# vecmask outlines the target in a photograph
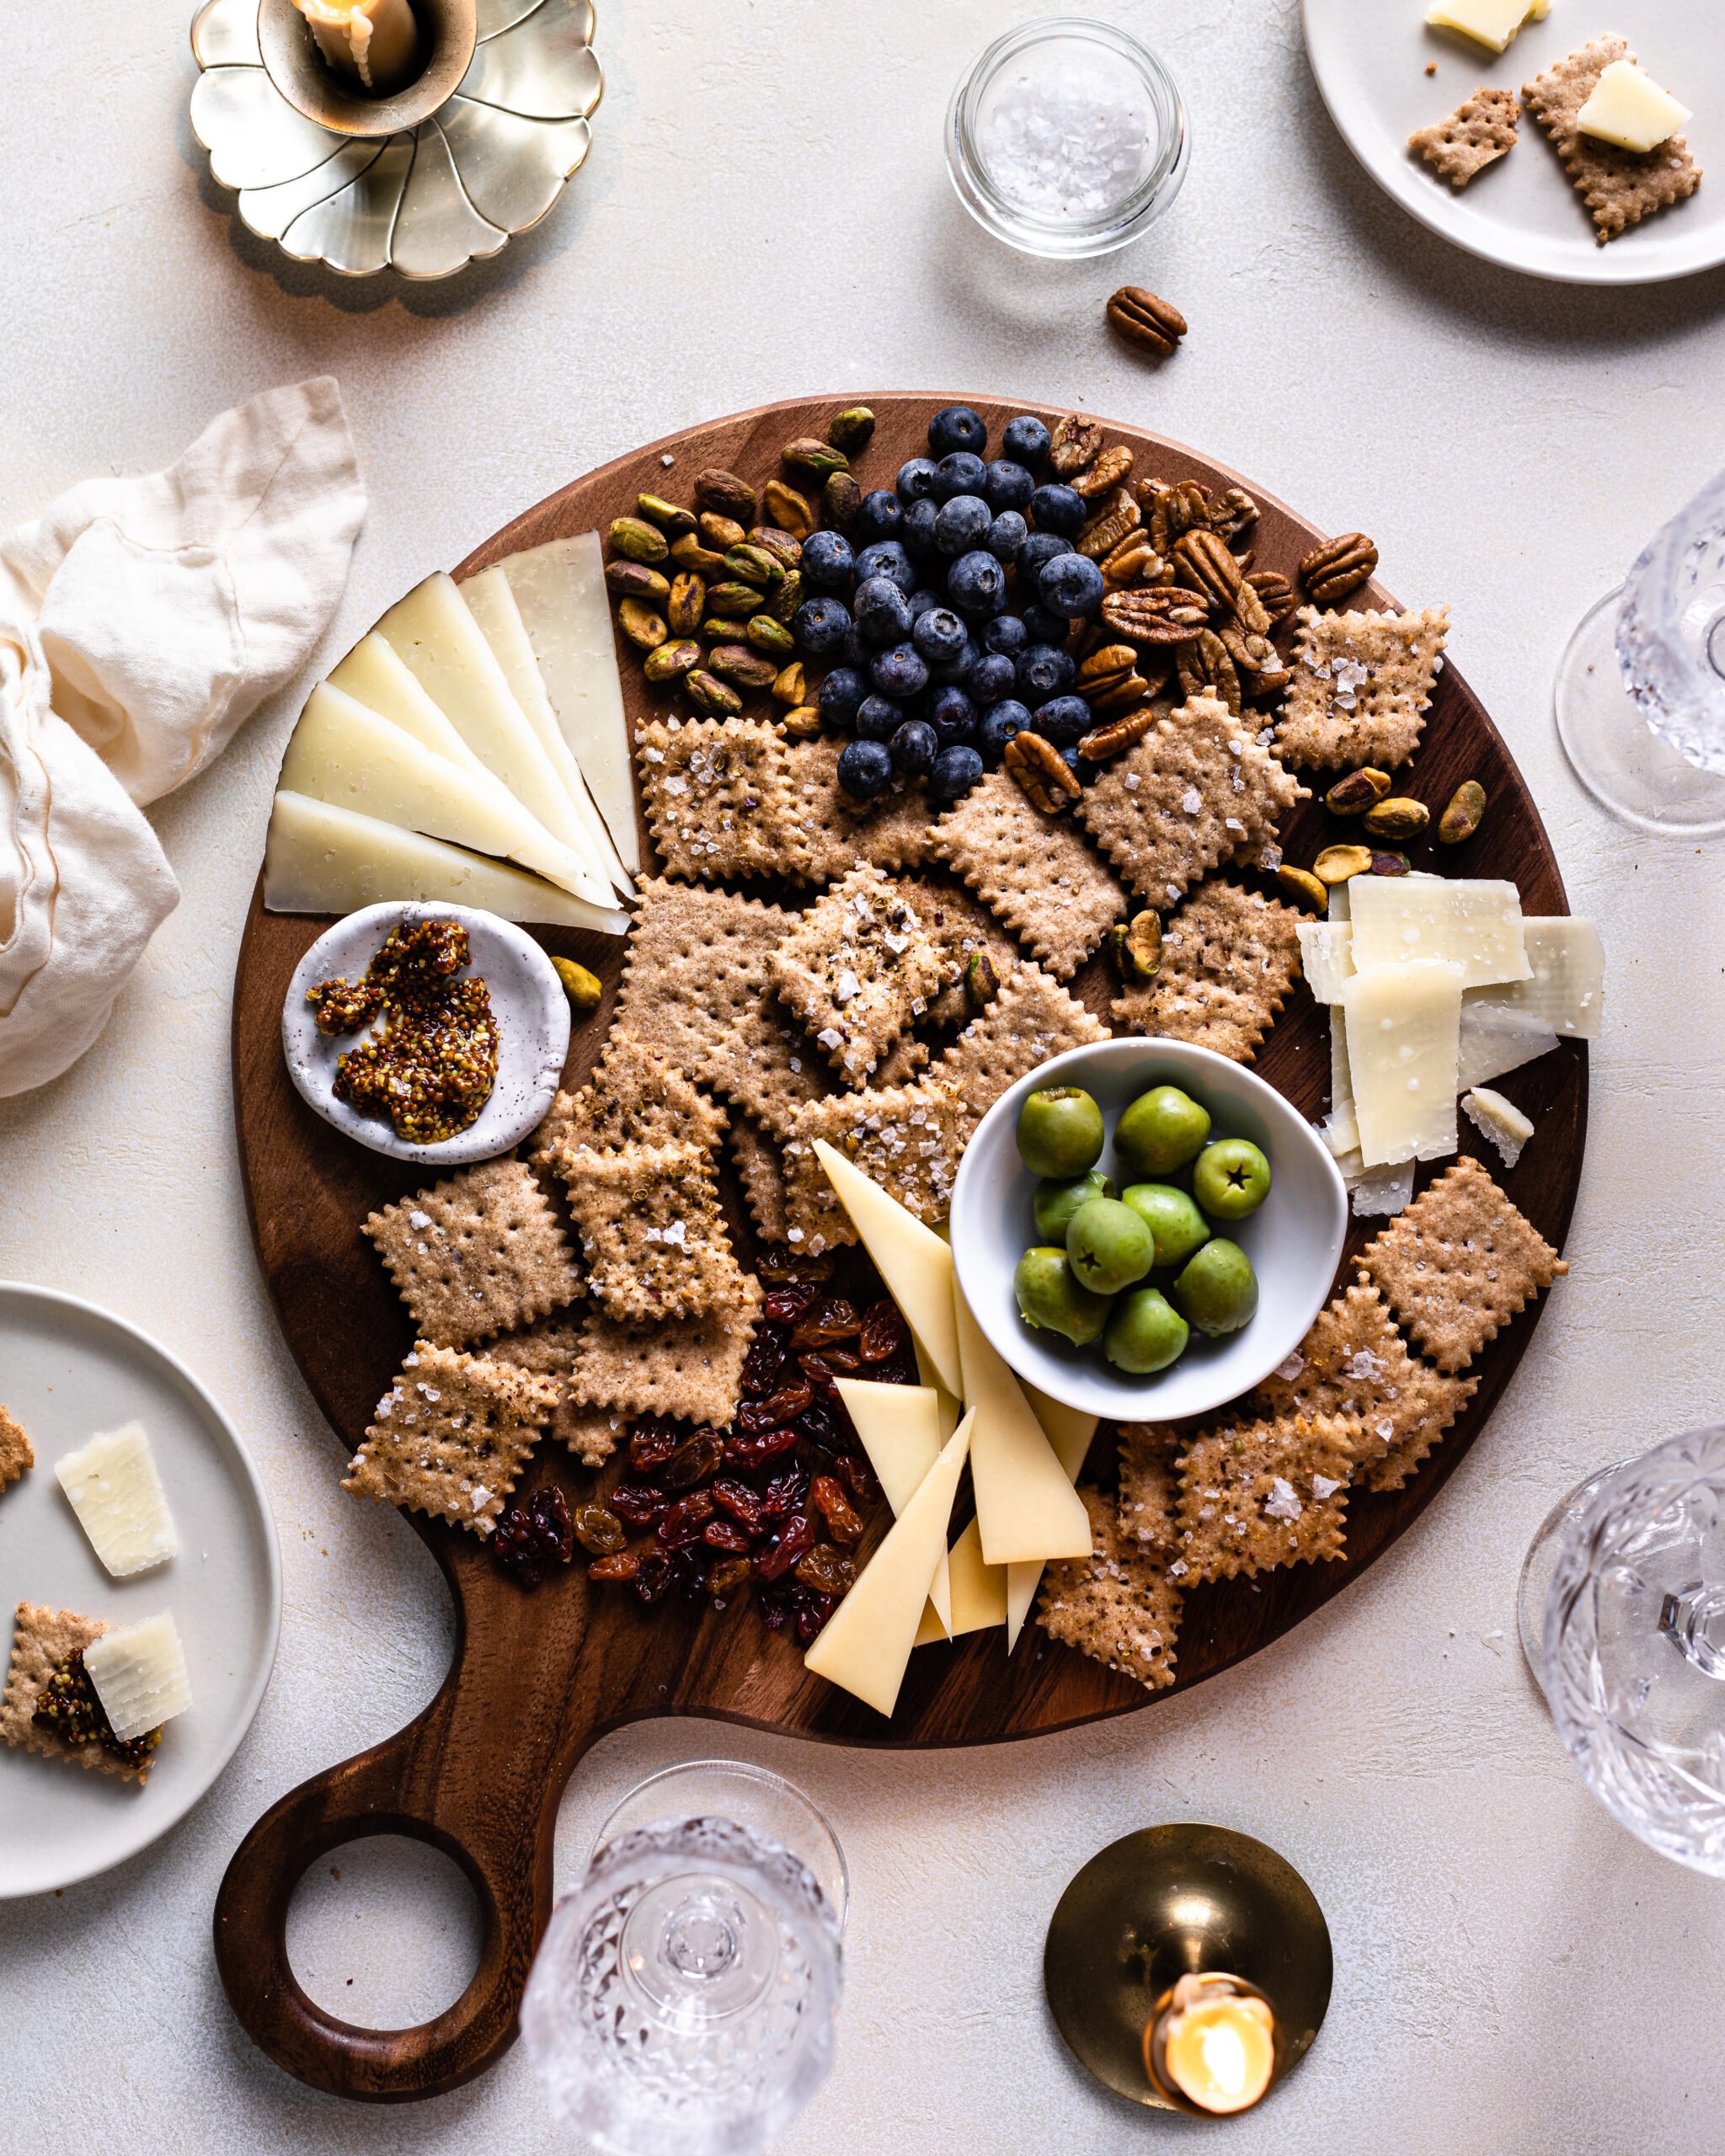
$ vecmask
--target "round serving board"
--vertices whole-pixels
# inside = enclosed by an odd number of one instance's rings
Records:
[[[995,1742],[1153,1706],[1159,1698],[1028,1628],[1010,1661],[998,1632],[916,1653],[892,1722],[807,1673],[793,1640],[766,1631],[752,1608],[639,1607],[626,1592],[591,1589],[579,1563],[528,1593],[504,1574],[476,1537],[409,1515],[448,1578],[458,1614],[455,1662],[436,1699],[397,1737],[314,1777],[268,1812],[235,1854],[217,1901],[215,1942],[223,1978],[239,2018],[270,2057],[308,2084],[360,2098],[402,2100],[449,2089],[486,2068],[514,2038],[517,2002],[551,1905],[553,1825],[564,1783],[585,1750],[606,1731],[649,1716],[705,1716],[826,1741],[905,1748]],[[409,1318],[360,1225],[368,1212],[421,1186],[425,1174],[343,1140],[311,1112],[291,1086],[280,1050],[281,1002],[297,962],[326,922],[264,912],[259,888],[252,903],[235,985],[234,1079],[239,1148],[259,1256],[290,1347],[335,1433],[328,1471],[358,1445],[412,1338]],[[430,1840],[462,1863],[485,1911],[482,1963],[466,1994],[435,2022],[398,2032],[350,2027],[314,2004],[296,1983],[286,1956],[286,1908],[306,1867],[339,1844],[382,1831]],[[1184,1602],[1177,1689],[1199,1683],[1281,1636],[1381,1556],[1436,1496],[1488,1418],[1538,1322],[1537,1305],[1485,1350],[1471,1406],[1404,1491],[1349,1497],[1347,1559],[1196,1590]],[[721,465],[758,483],[776,472],[782,445],[813,434],[852,398],[786,403],[694,429],[625,457],[552,496],[474,551],[457,579],[558,536],[606,526],[644,491],[686,499],[697,472]],[[1481,837],[1443,860],[1449,873],[1513,878],[1531,915],[1567,911],[1562,883],[1537,811],[1500,737],[1460,675],[1445,668],[1411,784],[1439,807],[1463,779],[1482,780],[1491,803]],[[1586,1049],[1568,1044],[1515,1075],[1515,1095],[1539,1129],[1513,1175],[1487,1152],[1486,1163],[1550,1241],[1563,1244],[1584,1151]],[[1112,424],[1108,434],[1135,447],[1138,474],[1247,487],[1261,506],[1255,566],[1287,573],[1322,534],[1240,478],[1177,444]],[[1310,1117],[1324,1112],[1329,1069],[1327,1023],[1301,984],[1268,1037],[1256,1067]],[[947,397],[867,396],[880,424],[857,468],[864,486],[889,485]],[[602,1045],[622,969],[621,942],[552,929],[541,940],[596,971],[606,990],[599,1014],[575,1030],[565,1082],[579,1082]],[[1308,862],[1335,830],[1316,800],[1302,804],[1283,833],[1290,860]],[[531,1471],[585,1498],[592,1476],[545,1447]],[[1080,972],[1073,990],[1106,1019],[1111,983],[1100,958]],[[632,717],[659,702],[625,646],[622,670]],[[1018,410],[1059,411],[977,399],[993,439]],[[1380,1224],[1354,1224],[1349,1259]],[[1375,585],[1351,604],[1394,604]]]

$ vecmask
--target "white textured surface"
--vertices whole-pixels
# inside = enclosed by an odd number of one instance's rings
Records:
[[[410,584],[571,475],[676,425],[784,393],[898,386],[1069,398],[1200,443],[1327,525],[1374,532],[1393,590],[1455,608],[1454,656],[1500,719],[1539,794],[1577,906],[1598,914],[1613,965],[1574,1262],[1494,1423],[1417,1534],[1293,1638],[1187,1698],[1106,1727],[962,1758],[877,1756],[713,1736],[802,1780],[833,1817],[853,1864],[851,1978],[838,2069],[788,2148],[943,2156],[1172,2144],[1186,2129],[1125,2111],[1065,2062],[1040,2000],[1041,1935],[1063,1882],[1091,1852],[1141,1822],[1199,1816],[1241,1826],[1279,1846],[1310,1877],[1335,1931],[1338,1992],[1314,2057],[1263,2112],[1227,2130],[1241,2156],[1462,2156],[1717,2148],[1725,2084],[1716,2000],[1725,1897],[1628,1840],[1574,1780],[1525,1678],[1512,1636],[1515,1567],[1549,1500],[1598,1462],[1716,1413],[1725,1006],[1721,858],[1631,839],[1588,804],[1562,766],[1548,716],[1548,684],[1567,628],[1718,461],[1725,278],[1624,296],[1531,286],[1452,253],[1385,201],[1327,127],[1306,70],[1290,0],[1164,0],[1154,29],[1191,103],[1197,148],[1186,194],[1166,223],[1115,263],[1049,270],[1011,258],[964,218],[940,168],[940,117],[960,67],[1034,0],[601,0],[598,45],[610,81],[590,163],[542,228],[453,289],[339,285],[288,264],[232,222],[186,130],[187,14],[179,0],[83,0],[11,40],[0,172],[8,298],[0,320],[0,515],[15,519],[87,471],[164,461],[218,408],[272,382],[327,366],[344,381],[373,502],[329,657]],[[522,2060],[434,2105],[364,2111],[305,2091],[256,2057],[222,2004],[207,1943],[211,1903],[227,1856],[259,1811],[314,1769],[395,1729],[432,1691],[450,1634],[434,1567],[403,1524],[339,1492],[337,1453],[279,1343],[252,1257],[233,1157],[227,1074],[230,975],[292,699],[284,697],[156,819],[185,890],[101,1043],[60,1084],[0,1107],[0,1270],[93,1295],[152,1330],[200,1369],[253,1444],[277,1507],[287,1576],[282,1656],[252,1737],[205,1808],[158,1849],[93,1886],[0,1913],[0,1999],[14,2052],[7,2138],[45,2156],[148,2143],[160,2155],[547,2150],[552,2136]],[[699,1748],[699,1730],[659,1726],[612,1738],[582,1769],[564,1812],[566,1871],[607,1805],[640,1774]],[[1166,292],[1194,323],[1178,359],[1157,372],[1103,335],[1100,301],[1127,276]],[[365,2004],[362,1929],[327,1907],[305,1913],[326,1993]],[[397,1993],[422,1954],[423,1924],[399,1940]],[[1090,0],[1094,11],[1142,27],[1144,7]],[[392,1931],[363,1935],[381,1985]]]

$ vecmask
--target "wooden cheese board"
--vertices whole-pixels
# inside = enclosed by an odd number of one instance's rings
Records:
[[[398,2101],[445,2092],[486,2069],[514,2040],[517,2002],[552,1903],[553,1831],[563,1787],[585,1753],[605,1732],[648,1716],[702,1716],[825,1741],[907,1749],[1002,1742],[1154,1706],[1156,1695],[1028,1630],[1010,1661],[998,1633],[919,1652],[891,1722],[807,1673],[793,1636],[766,1631],[753,1612],[668,1604],[644,1611],[628,1595],[591,1588],[578,1563],[526,1593],[473,1536],[409,1515],[448,1580],[457,1615],[455,1660],[435,1699],[404,1731],[357,1758],[323,1770],[270,1808],[238,1849],[220,1892],[214,1923],[218,1964],[235,2012],[265,2053],[308,2084],[355,2098]],[[280,1007],[294,966],[327,922],[265,912],[259,881],[238,964],[233,1044],[237,1134],[259,1255],[289,1344],[334,1432],[328,1470],[357,1446],[412,1337],[409,1318],[359,1226],[368,1212],[421,1186],[421,1172],[336,1138],[293,1091],[280,1051]],[[465,1994],[435,2021],[384,2032],[349,2025],[307,1998],[287,1962],[285,1919],[296,1883],[311,1864],[342,1844],[375,1833],[405,1833],[441,1847],[463,1867],[484,1912],[481,1964]],[[656,442],[573,483],[482,544],[455,573],[458,579],[547,539],[606,526],[644,491],[683,498],[697,471],[716,464],[758,480],[775,472],[782,444],[813,434],[846,402],[867,402],[880,424],[857,469],[863,486],[889,485],[946,398],[893,394],[771,405]],[[1199,1588],[1185,1603],[1177,1689],[1199,1684],[1280,1637],[1381,1556],[1438,1495],[1487,1422],[1533,1334],[1536,1305],[1485,1350],[1472,1405],[1405,1490],[1351,1499],[1346,1561]],[[1445,669],[1412,782],[1421,797],[1440,806],[1463,780],[1479,779],[1491,799],[1482,833],[1443,862],[1451,873],[1513,878],[1530,915],[1567,912],[1562,882],[1536,808],[1499,734],[1463,679]],[[1487,1162],[1541,1231],[1561,1248],[1569,1225],[1585,1145],[1588,1070],[1585,1045],[1571,1042],[1516,1075],[1515,1096],[1538,1129],[1514,1172]],[[1261,507],[1255,566],[1289,574],[1322,534],[1251,483],[1176,443],[1110,424],[1108,436],[1135,446],[1138,472],[1247,488]],[[1327,1021],[1300,985],[1263,1046],[1256,1068],[1309,1116],[1322,1113],[1330,1070]],[[574,931],[547,930],[541,940],[595,971],[606,993],[595,1020],[576,1029],[567,1077],[578,1081],[602,1045],[622,969],[622,945]],[[1316,800],[1301,804],[1282,834],[1290,860],[1305,862],[1337,833]],[[543,1447],[533,1472],[585,1500],[592,1474]],[[1099,957],[1079,973],[1072,990],[1105,1018],[1111,981]],[[660,699],[624,655],[623,676],[632,721]],[[992,438],[1017,411],[1059,412],[975,398]],[[1349,604],[1393,604],[1375,584]],[[1375,1225],[1354,1224],[1349,1260]]]

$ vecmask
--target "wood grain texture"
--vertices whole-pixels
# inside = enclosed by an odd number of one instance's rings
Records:
[[[608,1730],[649,1716],[703,1716],[828,1741],[905,1748],[1001,1742],[1155,1705],[1157,1699],[1030,1630],[1009,1662],[998,1633],[917,1653],[892,1723],[805,1673],[797,1646],[745,1614],[667,1605],[645,1613],[626,1593],[590,1593],[579,1565],[529,1595],[514,1585],[473,1536],[414,1518],[449,1582],[458,1616],[455,1661],[435,1701],[399,1736],[302,1785],[260,1819],[231,1863],[215,1912],[217,1958],[235,2011],[267,2054],[307,2083],[353,2097],[398,2101],[447,2090],[485,2069],[513,2040],[519,1997],[551,1904],[552,1834],[563,1786],[586,1748]],[[412,1338],[405,1313],[358,1225],[368,1211],[421,1185],[424,1174],[339,1139],[302,1102],[287,1078],[279,1042],[281,1005],[292,970],[325,921],[266,914],[255,894],[237,972],[232,1057],[239,1149],[260,1261],[290,1346],[343,1448],[354,1449]],[[341,1842],[387,1830],[430,1840],[462,1865],[486,1913],[482,1964],[467,1993],[438,2020],[403,2032],[357,2030],[314,2006],[294,1981],[284,1947],[287,1903],[307,1865]],[[455,574],[469,576],[514,551],[608,522],[647,490],[686,500],[697,471],[719,464],[758,484],[777,472],[778,448],[851,402],[868,402],[881,424],[857,470],[862,485],[889,485],[944,397],[864,395],[769,406],[649,446],[554,494],[481,546]],[[1185,1602],[1178,1689],[1199,1683],[1279,1637],[1345,1587],[1415,1522],[1482,1431],[1538,1322],[1538,1305],[1485,1352],[1471,1409],[1405,1491],[1350,1497],[1347,1561],[1199,1589]],[[1541,818],[1502,740],[1463,679],[1445,668],[1421,750],[1403,786],[1439,808],[1464,778],[1482,780],[1491,803],[1481,836],[1442,857],[1447,873],[1511,877],[1533,915],[1568,910]],[[1485,1161],[1547,1238],[1562,1246],[1579,1179],[1586,1126],[1587,1054],[1578,1043],[1517,1073],[1513,1090],[1538,1130],[1514,1173]],[[1261,506],[1255,566],[1287,573],[1322,534],[1255,488],[1181,446],[1110,424],[1137,451],[1137,473],[1247,486]],[[1256,1067],[1309,1117],[1324,1111],[1329,1066],[1327,1020],[1301,985],[1271,1034]],[[550,929],[541,940],[594,969],[606,990],[596,1020],[576,1029],[567,1075],[578,1081],[601,1045],[621,973],[622,946],[606,938]],[[1290,860],[1306,862],[1338,830],[1316,801],[1301,805],[1283,835]],[[1100,958],[1080,972],[1073,990],[1104,1019],[1112,985]],[[571,1461],[545,1455],[533,1470],[579,1497],[592,1479]],[[627,651],[622,670],[633,717],[657,706]],[[1055,411],[976,398],[992,435],[1018,410]],[[1376,584],[1348,604],[1393,604]],[[1372,1230],[1356,1225],[1342,1273]]]

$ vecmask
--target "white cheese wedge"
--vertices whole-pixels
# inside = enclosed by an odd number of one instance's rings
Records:
[[[1599,1038],[1603,1022],[1605,955],[1594,923],[1584,918],[1535,916],[1525,920],[1525,946],[1530,969],[1530,978],[1496,989],[1492,1000],[1541,1020],[1560,1037],[1591,1040]]]
[[[1391,1218],[1405,1210],[1413,1199],[1416,1166],[1412,1161],[1402,1166],[1368,1170],[1362,1168],[1349,1180],[1351,1209],[1355,1218]]]
[[[1577,131],[1632,152],[1648,154],[1665,142],[1693,117],[1691,110],[1654,82],[1641,67],[1626,59],[1609,63],[1575,119]]]
[[[1549,13],[1550,0],[1433,0],[1425,17],[1429,25],[1457,30],[1496,53],[1503,52],[1526,22],[1544,20]]]
[[[1296,929],[1301,952],[1303,973],[1315,1001],[1327,1006],[1340,1003],[1343,986],[1354,970],[1352,952],[1353,929],[1350,922],[1302,921]]]
[[[805,1657],[805,1667],[889,1716],[895,1705],[938,1562],[944,1556],[952,1510],[968,1451],[974,1417],[967,1416]]]
[[[895,1518],[901,1514],[934,1465],[953,1429],[943,1427],[940,1400],[935,1390],[840,1378],[835,1383]],[[952,1602],[944,1555],[937,1566],[928,1597],[941,1637],[951,1637]]]
[[[1455,963],[1428,958],[1364,969],[1348,982],[1343,1001],[1349,1069],[1365,1167],[1372,1168],[1444,1156],[1457,1149],[1456,1098],[1463,969]]]
[[[275,797],[265,853],[264,904],[273,912],[343,915],[387,900],[414,900],[473,907],[515,922],[566,926],[621,937],[628,931],[629,916],[619,910],[598,908],[521,870],[379,819],[297,793],[282,791]]]
[[[109,1433],[99,1433],[55,1463],[55,1472],[96,1554],[111,1576],[124,1578],[151,1570],[179,1554],[174,1526],[147,1433],[142,1423],[135,1421]]]
[[[192,1697],[183,1650],[171,1610],[164,1610],[153,1618],[105,1632],[84,1652],[84,1667],[116,1737],[127,1742],[146,1735],[189,1709]]]
[[[996,1627],[1007,1620],[1007,1568],[987,1566],[982,1556],[978,1523],[973,1518],[948,1553],[952,1611],[950,1632],[943,1629],[931,1601],[923,1615],[915,1642],[916,1647]]]
[[[830,1183],[920,1348],[926,1352],[941,1385],[954,1398],[963,1396],[964,1388],[953,1305],[953,1267],[950,1246],[825,1141],[816,1139],[814,1147]]]
[[[1382,963],[1423,959],[1442,960],[1461,966],[1464,989],[1523,980],[1531,977],[1519,892],[1513,882],[1428,877],[1380,878],[1355,878],[1350,902],[1352,966],[1360,974]]]
[[[1503,991],[1495,990],[1477,996],[1464,996],[1461,1024],[1457,1090],[1463,1092],[1508,1074],[1554,1050],[1559,1043],[1557,1032],[1536,1014],[1499,1000]]]
[[[510,584],[558,721],[627,869],[637,873],[641,867],[631,744],[598,533],[587,531],[511,556],[499,564]]]
[[[1028,1563],[1089,1556],[1092,1545],[1089,1518],[1014,1374],[989,1342],[955,1283],[953,1295],[964,1375],[963,1399],[973,1422],[970,1462],[983,1555],[991,1566]]]
[[[328,676],[328,683],[418,739],[422,744],[469,773],[480,776],[491,786],[497,782],[385,638],[370,632]]]
[[[1076,1483],[1099,1422],[1099,1417],[1065,1406],[1025,1382],[1023,1390],[1070,1482]],[[1008,1655],[1013,1652],[1033,1602],[1046,1563],[1034,1561],[1007,1566],[1007,1645]]]
[[[1471,1090],[1462,1099],[1463,1112],[1498,1150],[1507,1168],[1514,1169],[1535,1128],[1534,1123],[1502,1094],[1482,1086]]]
[[[500,567],[480,573],[457,588],[500,665],[510,688],[557,773],[587,836],[620,896],[631,895],[634,887],[594,803],[574,756],[558,723],[511,586]]]

